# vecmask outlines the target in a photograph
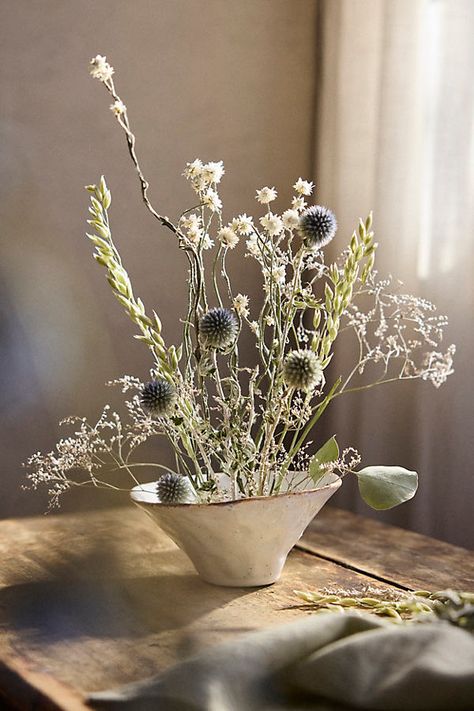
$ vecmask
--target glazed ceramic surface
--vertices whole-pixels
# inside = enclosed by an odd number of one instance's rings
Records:
[[[325,475],[318,488],[300,490],[269,497],[259,497],[209,504],[163,505],[156,495],[156,481],[132,488],[131,498],[139,507],[145,510],[170,537],[190,558],[200,576],[208,582],[222,586],[245,587],[268,585],[278,580],[289,552],[301,536],[310,522],[341,484],[340,478],[333,474]]]

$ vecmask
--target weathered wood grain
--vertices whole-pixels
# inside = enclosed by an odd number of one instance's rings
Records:
[[[325,507],[313,521],[298,546],[303,550],[362,571],[381,580],[409,589],[426,589],[431,591],[451,588],[469,591],[474,590],[474,555],[468,550],[393,526],[388,526],[334,507]]]
[[[293,589],[319,589],[326,586],[351,587],[382,584],[373,575],[407,586],[428,586],[429,578],[426,570],[413,555],[403,568],[404,550],[420,550],[411,542],[411,533],[401,542],[390,528],[372,523],[332,509],[322,512],[300,544],[311,552],[298,549],[291,553],[281,581],[271,587],[256,589],[219,588],[200,581],[187,559],[144,513],[133,508],[81,514],[14,520],[0,522],[0,659],[3,663],[3,686],[14,688],[11,673],[15,673],[31,691],[34,708],[80,710],[82,694],[150,676],[206,646],[255,629],[291,620],[310,613],[300,608]],[[383,566],[371,549],[384,546],[391,567]],[[32,708],[23,699],[16,708]],[[398,551],[396,562],[389,550],[392,546]],[[356,567],[380,571],[367,574]],[[49,701],[47,692],[48,680],[52,683]],[[69,701],[64,695],[64,688],[72,693]],[[459,586],[459,575],[451,584]]]

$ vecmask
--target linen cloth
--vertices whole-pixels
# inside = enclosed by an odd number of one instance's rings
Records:
[[[128,711],[274,711],[278,709],[329,711],[356,709],[387,711],[453,711],[474,709],[474,636],[445,622],[395,625],[385,620],[366,615],[325,613],[247,635],[206,650],[197,656],[179,664],[163,675],[107,692],[95,693],[89,701],[95,708]]]

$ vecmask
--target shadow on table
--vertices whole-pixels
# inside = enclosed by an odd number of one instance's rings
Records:
[[[204,582],[195,574],[170,571],[176,558],[176,551],[153,552],[153,566],[144,566],[164,571],[158,575],[148,574],[143,565],[137,564],[139,575],[130,575],[130,571],[123,570],[119,561],[107,556],[107,567],[104,575],[105,560],[100,566],[100,557],[92,560],[75,558],[71,567],[71,557],[56,568],[48,570],[48,578],[9,585],[0,590],[0,630],[21,630],[22,635],[41,643],[75,639],[85,636],[95,638],[135,638],[170,630],[182,628],[215,609],[249,593],[248,589],[217,588]]]

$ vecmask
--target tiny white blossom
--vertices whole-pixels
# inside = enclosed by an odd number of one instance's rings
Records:
[[[282,221],[286,229],[292,230],[298,227],[300,218],[297,210],[293,209],[287,209],[282,215]]]
[[[273,281],[279,284],[284,284],[285,282],[286,269],[284,265],[281,265],[273,269],[271,274]]]
[[[251,234],[253,230],[253,219],[244,213],[233,219],[231,224],[233,229],[240,235],[247,236]]]
[[[226,247],[233,249],[235,248],[239,241],[239,239],[235,231],[228,226],[220,229],[217,236],[220,242]]]
[[[249,313],[248,304],[249,306],[249,296],[239,293],[233,300],[233,304],[236,312],[240,317],[246,318]]]
[[[187,238],[191,244],[198,245],[203,235],[202,222],[200,216],[194,213],[182,218],[181,223],[182,227],[186,230],[186,234]]]
[[[256,200],[262,204],[267,204],[275,200],[277,196],[277,192],[275,188],[264,187],[261,189],[256,191]]]
[[[187,179],[191,179],[193,180],[201,175],[203,171],[203,164],[201,160],[197,158],[191,163],[188,162],[184,171],[183,174]]]
[[[196,230],[200,229],[202,224],[201,217],[195,213],[192,213],[182,218],[181,222],[183,227],[188,230]]]
[[[203,249],[206,250],[211,249],[214,245],[214,241],[210,238],[209,234],[205,233],[202,243]]]
[[[296,192],[300,195],[308,196],[312,194],[314,187],[314,183],[304,180],[300,177],[293,186]]]
[[[252,332],[258,337],[259,337],[260,331],[259,325],[257,321],[252,321],[249,325]]]
[[[97,79],[103,82],[110,80],[114,72],[113,67],[106,61],[106,57],[98,54],[95,58],[91,59],[90,64],[90,73],[92,77]]]
[[[124,114],[126,110],[126,106],[125,105],[121,100],[116,100],[110,107],[111,111],[118,117]]]
[[[210,183],[214,183],[216,184],[220,182],[225,172],[224,168],[223,161],[216,162],[209,162],[203,166],[203,171],[205,176]]]
[[[255,257],[261,257],[261,249],[258,243],[258,239],[256,235],[252,235],[249,240],[246,241],[247,250],[249,254]]]
[[[294,196],[292,200],[292,205],[293,209],[300,211],[304,210],[305,209],[307,204],[303,197],[298,197]]]
[[[269,234],[271,236],[275,236],[280,234],[283,230],[283,223],[281,218],[273,213],[269,212],[269,213],[260,218],[260,222],[264,228]]]
[[[213,212],[218,212],[222,207],[222,202],[217,192],[213,188],[208,188],[204,194],[202,199],[204,204]]]
[[[265,318],[265,321],[268,326],[270,326],[270,327],[275,325],[275,321],[273,316],[269,315],[268,314]]]

